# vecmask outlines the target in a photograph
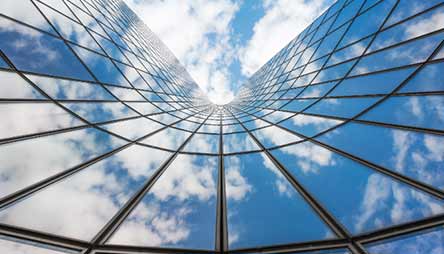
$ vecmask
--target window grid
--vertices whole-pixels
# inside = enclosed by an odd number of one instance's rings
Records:
[[[137,17],[124,3],[118,0],[59,0],[69,14],[41,0],[28,0],[47,23],[48,31],[0,12],[0,19],[9,21],[62,43],[87,72],[92,80],[26,68],[16,64],[15,56],[5,52],[1,44],[0,57],[7,63],[7,67],[0,67],[0,73],[15,74],[39,94],[42,98],[0,98],[0,105],[17,104],[52,104],[82,123],[79,125],[19,134],[0,139],[0,146],[91,128],[98,130],[125,142],[118,147],[0,198],[0,211],[6,209],[38,192],[66,179],[99,162],[133,146],[142,146],[172,153],[142,186],[97,233],[91,242],[24,228],[0,222],[0,236],[15,241],[22,241],[78,253],[185,253],[255,253],[260,252],[277,253],[345,249],[353,253],[368,253],[366,245],[403,236],[444,225],[444,214],[440,214],[385,227],[372,231],[354,235],[273,155],[272,151],[298,144],[309,143],[323,148],[367,167],[409,187],[444,201],[444,191],[421,180],[408,176],[322,141],[318,139],[350,123],[409,131],[443,137],[444,130],[434,127],[364,119],[360,117],[393,98],[409,98],[443,96],[443,90],[402,92],[402,88],[416,77],[427,67],[443,63],[442,55],[438,57],[443,48],[443,39],[439,38],[425,58],[412,63],[404,62],[397,66],[359,73],[353,73],[364,59],[389,52],[422,40],[429,40],[444,34],[443,26],[419,35],[376,49],[370,47],[385,32],[398,28],[417,18],[425,17],[435,11],[444,9],[444,3],[440,2],[423,10],[386,25],[401,5],[409,5],[398,1],[382,0],[378,1],[340,0],[333,5],[255,73],[240,90],[234,101],[224,106],[214,105],[198,91],[197,86],[186,71],[164,45]],[[134,246],[110,244],[106,241],[118,230],[120,226],[176,158],[179,154],[217,157],[217,185],[215,233],[215,244],[213,249],[206,249]],[[229,249],[229,230],[227,214],[226,173],[224,160],[232,156],[257,153],[265,154],[293,187],[333,232],[338,237],[334,239]],[[396,71],[410,69],[414,70],[387,92],[344,95],[330,95],[346,81]],[[31,78],[48,78],[55,81],[78,82],[86,85],[99,87],[114,99],[56,99]],[[365,99],[374,98],[374,102],[351,116],[343,116],[309,111],[327,100]],[[343,44],[356,20],[384,5],[388,6],[388,11],[376,30],[347,44]],[[121,105],[135,116],[128,114],[113,119],[93,121],[82,115],[80,110],[69,108],[68,103],[79,106],[112,104]],[[285,122],[298,116],[341,121],[313,135],[307,135],[285,126]],[[125,123],[137,119],[146,119],[162,126],[136,138],[130,138],[105,128],[114,123]],[[64,17],[82,28],[95,47],[91,48],[63,35],[48,11]],[[120,78],[120,84],[104,81],[86,59],[78,53],[77,48],[97,55],[103,61],[113,66]],[[166,130],[176,130],[190,135],[175,149],[170,149],[158,144],[141,143],[145,139]],[[254,131],[273,128],[286,131],[301,140],[266,147]],[[195,135],[218,136],[217,153],[182,151]],[[244,149],[235,152],[223,151],[229,135],[247,134],[259,149]],[[341,51],[361,44],[369,40],[358,55],[332,64],[329,59]],[[326,38],[344,28],[342,35],[321,55],[317,55]],[[334,68],[346,66],[345,71],[337,77],[321,80],[317,79]],[[330,83],[335,83],[322,94],[301,97],[308,89],[326,86]],[[142,103],[153,107],[158,111],[145,114],[133,107],[130,103]],[[270,121],[273,113],[289,113],[283,119]],[[99,39],[111,44],[118,51],[111,54]],[[344,10],[356,3],[360,6],[351,16]],[[139,95],[138,100],[120,98],[129,93]],[[285,109],[294,102],[303,106],[299,109]],[[180,124],[197,124],[197,128],[176,127]],[[204,126],[218,128],[217,132],[205,130],[200,131]],[[123,68],[135,73],[136,79],[132,80]],[[347,15],[347,19],[335,24],[341,14]],[[123,96],[112,90],[125,88]],[[170,116],[174,120],[170,124],[163,116]],[[264,122],[265,126],[257,126],[256,121]],[[148,94],[156,95],[156,99],[148,98]],[[124,59],[116,59],[114,54],[120,55]],[[87,23],[86,17],[95,24]],[[238,128],[230,132],[229,127]],[[285,97],[294,91],[294,95]]]

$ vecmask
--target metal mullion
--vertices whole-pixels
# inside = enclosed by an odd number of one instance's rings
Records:
[[[444,135],[444,131],[443,130],[435,129],[420,127],[404,125],[390,123],[373,121],[369,120],[356,119],[352,119],[343,117],[339,117],[326,115],[321,115],[312,113],[308,113],[302,112],[301,115],[313,116],[318,117],[343,121],[347,121],[354,122],[362,124],[378,126],[389,128],[411,131],[429,134],[442,136]],[[329,131],[329,129],[323,131],[319,133],[319,136]]]
[[[133,63],[130,61],[128,56],[118,47],[118,49],[125,57],[134,69],[137,73],[139,70],[139,69],[135,67]],[[110,37],[106,30],[104,30],[107,34],[111,41],[116,45],[117,45],[117,42],[116,44],[111,36]],[[128,51],[136,56],[136,55],[129,46],[128,49]],[[139,73],[138,73],[141,78],[143,79],[146,84],[148,84],[141,74]],[[112,27],[112,30],[119,35],[114,27]],[[82,3],[88,11],[89,12],[90,12],[88,8],[83,2]],[[101,26],[100,22],[94,17],[93,17],[99,24]],[[166,91],[160,86],[159,86],[164,92]],[[127,79],[125,75],[122,73],[123,77],[124,75],[125,79]],[[131,82],[130,83],[128,79],[127,81],[132,85]],[[99,47],[101,47],[100,45],[99,43]],[[104,50],[105,54],[108,54],[105,52]],[[94,40],[96,39],[94,38],[93,38]],[[119,69],[118,69],[119,71],[121,70]],[[155,81],[156,83],[158,82],[156,81]],[[143,63],[142,64],[144,67]],[[148,86],[151,88],[149,85]],[[162,97],[161,99],[163,99]],[[102,14],[103,16],[103,13]]]
[[[0,50],[0,54],[4,59],[11,67],[14,71],[32,86],[45,97],[49,98],[53,103],[60,107],[64,110],[76,117],[82,121],[113,136],[120,137],[115,134],[96,126],[94,123],[91,123],[79,115],[67,108],[56,100],[54,99],[45,92],[37,85],[26,77],[23,73],[17,69],[11,60],[4,54],[2,50]],[[133,109],[124,103],[120,101],[120,99],[113,94],[102,84],[99,81],[83,61],[79,58],[65,38],[64,39],[58,31],[39,8],[35,3],[31,0],[31,3],[43,17],[48,23],[51,28],[57,33],[60,38],[64,43],[71,51],[75,56],[79,62],[80,62],[95,81],[99,84],[108,92],[119,101],[128,107],[141,115],[139,112]]]
[[[439,7],[444,4],[442,3],[434,6],[422,12],[416,14],[398,22],[388,27],[383,28],[376,32],[363,38],[356,42],[351,43],[348,45],[346,45],[341,48],[333,50],[332,52],[321,57],[320,58],[327,56],[329,57],[338,51],[349,46],[359,42],[363,39],[368,39],[366,38],[374,37],[372,41],[373,41],[377,34],[386,30],[394,26],[394,25],[398,25],[410,19],[420,15],[424,13]],[[395,47],[420,39],[440,33],[444,31],[444,29],[438,29],[440,30],[433,31],[429,33],[418,36],[417,37],[402,41],[384,48],[378,49],[368,53],[363,56],[366,56],[378,53],[382,51],[388,50]],[[319,70],[304,74],[296,78],[296,79],[300,77],[306,76],[316,72],[319,72],[327,68],[329,68],[348,62],[356,60],[362,58],[362,54],[361,56],[355,57],[342,62],[336,63],[332,65],[326,66],[328,67],[323,67]],[[307,62],[307,65],[317,60]],[[347,33],[348,29],[344,33],[342,37]],[[328,60],[327,60],[324,65],[325,66]],[[338,43],[343,39],[341,38]],[[354,21],[354,18],[350,20]],[[350,27],[352,23],[351,21]],[[369,45],[370,47],[371,41]],[[281,74],[284,75],[286,74]]]
[[[319,99],[303,108],[299,112],[294,114],[295,117],[298,113],[302,112],[308,109],[319,102],[335,89],[351,72],[353,69],[360,61],[370,47],[393,12],[399,4],[399,0],[394,4],[391,8],[389,12],[386,16],[378,29],[374,34],[369,43],[362,53],[344,75],[336,84],[321,97]],[[304,87],[294,98],[287,103],[282,105],[281,108],[289,104],[309,87],[323,69],[331,56],[330,54],[327,60],[309,83],[309,84]],[[349,30],[359,13],[362,9],[366,2],[365,0],[361,5],[357,13],[353,18],[346,30],[336,44],[335,49],[340,44]],[[316,53],[314,51],[313,55]],[[374,103],[377,104],[378,102]]]
[[[54,247],[74,250],[81,251],[89,246],[88,242],[71,238],[52,234],[46,233],[41,232],[29,229],[25,229],[20,227],[8,225],[0,223],[0,235],[6,236],[12,238],[18,239],[26,241],[38,243]]]
[[[95,254],[109,253],[118,254],[116,253],[123,254],[133,254],[131,253],[138,254],[144,253],[151,254],[156,253],[175,254],[182,253],[205,254],[213,254],[215,251],[211,250],[191,249],[181,248],[159,247],[139,246],[120,245],[113,244],[105,245],[96,246],[94,250]]]
[[[338,47],[345,36],[348,32],[353,23],[358,16],[363,7],[368,0],[364,0],[361,5],[357,12],[353,17],[344,32],[336,43],[336,44],[319,70],[312,72],[312,73],[316,73],[309,83],[291,100],[287,103],[282,105],[281,107],[284,107],[292,102],[296,98],[304,92],[308,87],[312,85],[313,82],[319,74],[321,72],[322,72],[331,56],[333,55],[333,51]],[[305,65],[301,66],[302,69],[299,76],[295,80],[289,89],[291,89],[298,79],[304,76],[310,75],[311,73],[307,73],[303,75],[302,74],[312,58],[313,58],[323,41],[327,37],[324,35],[321,39],[319,44],[310,57],[310,58]],[[338,11],[338,15],[336,15],[335,19],[332,23],[328,29],[329,32],[336,20],[339,16],[339,14],[344,8],[344,4]],[[306,49],[310,48],[308,46],[301,51],[301,58]],[[354,66],[353,65],[344,77],[351,71]],[[336,87],[340,82],[337,83],[330,91]],[[286,94],[284,93],[278,98],[281,98]],[[391,15],[389,14],[386,19]],[[316,103],[315,101],[311,106]],[[386,22],[384,20],[383,24]],[[354,64],[356,65],[358,61]],[[370,42],[369,46],[372,43]]]
[[[292,253],[307,252],[323,250],[329,250],[329,249],[333,250],[339,248],[347,248],[350,242],[346,239],[332,239],[330,240],[325,240],[305,242],[284,244],[280,245],[261,246],[248,248],[236,249],[230,250],[226,252],[232,254],[241,253]]]
[[[404,125],[391,123],[381,122],[369,120],[356,119],[336,116],[328,115],[324,115],[313,113],[303,112],[296,112],[300,115],[303,115],[323,118],[336,120],[345,121],[355,122],[368,125],[382,126],[384,127],[397,129],[417,132],[430,134],[444,136],[444,130],[427,128],[421,127]],[[293,115],[276,122],[275,125],[278,125],[283,122],[294,117]],[[330,131],[330,129],[327,129],[315,135],[319,136]],[[297,113],[293,111],[284,110],[277,110],[277,111],[289,113]],[[261,117],[263,118],[273,113],[275,112],[272,112]],[[263,109],[271,110],[271,108],[265,108]],[[261,129],[266,127],[260,127],[256,129]]]
[[[6,196],[0,199],[0,210],[40,190],[52,184],[60,181],[68,177],[97,162],[109,157],[114,154],[125,149],[132,145],[137,143],[141,140],[153,135],[183,120],[179,120],[157,130],[147,134],[126,144],[112,150],[106,153],[86,161],[75,166],[69,169],[63,171],[57,174],[51,176],[38,182],[21,189]]]
[[[242,123],[238,121],[243,128],[260,148],[264,150],[264,153],[267,157],[274,165],[280,172],[289,182],[301,196],[310,206],[314,211],[329,227],[335,234],[341,238],[345,238],[349,241],[351,241],[351,235],[343,225],[333,217],[327,209],[325,209],[321,203],[315,199],[316,198],[304,188],[288,171],[265,147]],[[348,246],[353,254],[366,254],[367,252],[362,248],[354,242],[350,242]]]
[[[79,62],[83,65],[86,70],[96,82],[98,84],[109,93],[118,101],[124,105],[138,114],[142,116],[142,114],[130,106],[125,103],[121,101],[121,99],[116,96],[107,88],[100,81],[95,75],[83,61],[72,48],[68,41],[63,37],[61,35],[58,31],[39,8],[35,3],[31,0],[32,3],[38,11],[59,36],[64,43],[70,50],[75,56]],[[56,104],[88,124],[111,135],[116,136],[121,138],[120,136],[108,131],[108,130],[99,127],[95,124],[90,122],[78,115],[55,100],[47,94],[39,87],[29,80],[27,77],[20,73],[23,78],[34,86],[44,95],[52,100]],[[116,65],[110,58],[105,56],[106,59],[107,57],[115,67],[120,71]],[[95,38],[90,34],[89,30],[87,31],[90,36],[95,42]],[[72,12],[71,8],[64,2],[67,8]],[[73,13],[73,14],[80,22],[80,19]],[[4,53],[0,50],[3,57],[5,57]],[[128,81],[130,85],[134,88],[131,82]],[[13,68],[19,72],[14,66]],[[7,57],[6,60],[10,61]],[[146,99],[142,94],[141,96]],[[125,80],[127,78],[124,76]],[[137,91],[139,94],[141,93]]]
[[[26,75],[30,75],[43,77],[48,78],[59,79],[63,80],[72,81],[83,83],[87,83],[91,85],[103,86],[108,87],[114,87],[126,89],[131,90],[136,90],[143,91],[160,94],[165,94],[151,90],[138,88],[129,87],[103,82],[98,82],[94,80],[85,80],[69,77],[55,75],[35,72],[23,70],[18,70],[22,73]],[[6,72],[15,72],[13,69],[0,67],[0,70]],[[58,38],[59,40],[63,40],[64,39]]]
[[[139,203],[145,195],[157,181],[168,167],[172,163],[179,153],[182,150],[197,131],[206,121],[202,121],[201,123],[195,130],[182,144],[158,169],[144,184],[136,193],[132,195],[132,196],[107,223],[95,236],[91,242],[91,246],[81,254],[87,254],[92,252],[96,246],[104,245],[111,235],[116,231],[131,212]],[[207,118],[212,114],[210,113]]]
[[[49,36],[53,38],[61,39],[60,38],[60,37],[55,34],[44,30],[39,28],[35,27],[34,26],[16,19],[8,16],[4,14],[0,13],[0,18],[4,18],[11,21],[24,26],[28,28],[32,29]],[[49,26],[51,25],[49,24],[48,24]]]
[[[380,4],[385,1],[383,0],[379,0],[366,8],[364,11],[362,11],[363,5],[361,7],[357,12],[354,17],[358,17],[369,11],[379,4]],[[361,41],[371,37],[375,35],[376,33],[376,32],[361,38],[357,41],[350,43],[339,48],[338,48],[331,53],[333,53],[337,52],[347,47],[360,42]],[[403,20],[397,22],[387,27],[381,28],[381,32],[386,30],[389,28],[402,23],[406,21],[412,17],[415,17],[423,13],[425,11],[423,11]],[[338,30],[344,26],[348,23],[352,23],[354,22],[354,18],[350,18],[352,19],[347,20],[341,25],[332,31],[327,33],[325,36],[327,36]],[[428,9],[432,9],[438,6],[440,4],[436,4],[438,5]],[[326,55],[319,57],[321,58],[326,56]]]
[[[148,102],[150,102],[132,83],[124,74],[117,65],[114,61],[97,41],[96,39],[86,27],[78,16],[72,11],[70,6],[69,6],[64,2],[63,2],[66,6],[73,14],[79,21],[81,25],[85,28],[88,34],[91,38],[98,46],[103,52],[102,56],[109,60],[114,66],[117,70],[137,93]],[[87,68],[90,72],[93,78],[108,92],[119,101],[123,103],[128,107],[132,109],[140,114],[137,110],[135,110],[124,102],[119,98],[113,94],[110,90],[100,83],[100,81],[92,72],[83,61],[79,56],[78,60],[84,64],[85,68]],[[137,73],[138,69],[130,62],[131,63],[130,68],[132,67]],[[96,17],[91,16],[97,23],[101,26]],[[73,52],[73,53],[77,55],[68,43],[65,42]],[[117,45],[108,34],[107,34],[113,42],[116,46]],[[143,79],[142,74],[141,76],[139,72],[139,76]],[[128,59],[125,54],[121,53]],[[66,41],[65,37],[62,39]],[[84,48],[90,50],[92,49],[86,48]],[[105,33],[107,32],[104,29]],[[39,11],[41,12],[40,8]]]
[[[355,241],[357,241],[363,244],[371,243],[379,241],[393,238],[398,237],[417,232],[419,233],[422,231],[444,225],[444,213],[439,215],[433,216],[423,219],[415,221],[389,227],[382,229],[364,233],[354,236]]]
[[[344,78],[340,78],[328,80],[307,85],[295,87],[291,87],[280,91],[289,91],[294,90],[298,88],[303,88],[312,85],[321,85],[325,83],[328,83],[337,81],[341,81],[342,79],[347,80],[353,78],[361,77],[365,76],[369,76],[386,72],[400,70],[413,67],[417,67],[423,64],[435,64],[444,62],[444,61],[443,57],[438,59],[431,59],[427,61],[423,61],[415,63],[400,66],[381,70],[374,71],[372,72],[354,75],[350,75]],[[250,96],[240,98],[244,101],[256,101],[254,95],[250,95]],[[298,78],[293,78],[286,81],[296,80],[300,77],[296,77]],[[297,98],[292,98],[294,99],[281,99],[283,100],[287,100],[291,101]],[[285,106],[284,104],[281,108]],[[276,100],[278,99],[273,99]]]
[[[221,253],[225,253],[228,249],[228,237],[227,218],[226,195],[225,177],[224,164],[223,139],[223,125],[222,127],[223,120],[221,115],[219,125],[220,129],[219,136],[219,151],[218,158],[219,156],[218,171],[218,190],[217,199],[216,234],[215,249]]]

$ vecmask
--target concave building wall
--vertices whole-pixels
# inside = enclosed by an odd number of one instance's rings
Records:
[[[0,253],[7,253],[289,253],[444,253],[444,112],[444,48],[444,1],[344,0],[337,1],[247,80],[231,103],[222,106],[212,104],[176,58],[121,0],[2,0],[0,6]]]

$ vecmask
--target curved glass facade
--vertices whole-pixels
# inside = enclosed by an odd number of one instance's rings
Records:
[[[340,0],[335,3],[247,80],[232,102],[226,105],[216,105],[210,102],[177,59],[121,0],[1,0],[0,8],[0,253],[7,253],[266,253],[371,254],[394,253],[444,253],[444,1]]]

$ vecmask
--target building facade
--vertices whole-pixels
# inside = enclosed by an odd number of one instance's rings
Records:
[[[338,0],[248,79],[232,102],[226,105],[216,105],[210,102],[177,59],[121,0],[2,0],[0,7],[0,253],[259,253],[356,254],[373,253],[444,253],[444,2],[435,0]]]

